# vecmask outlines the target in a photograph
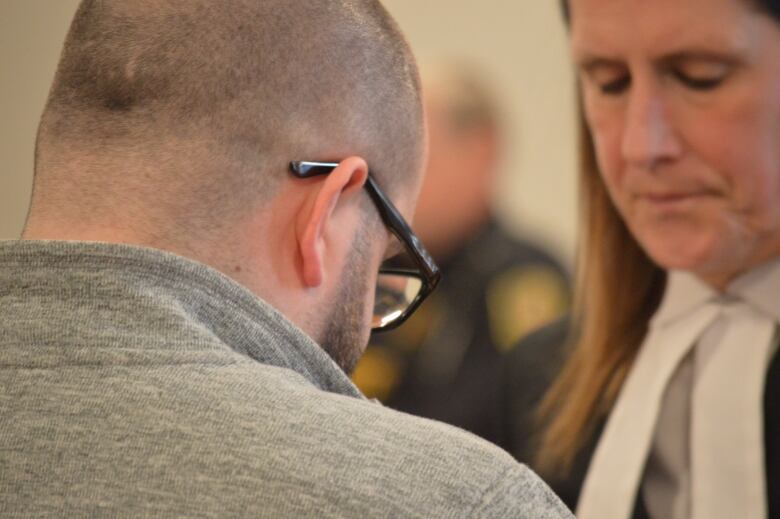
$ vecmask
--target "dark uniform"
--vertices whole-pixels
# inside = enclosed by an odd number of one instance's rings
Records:
[[[352,378],[367,396],[377,398],[396,409],[449,423],[471,431],[495,443],[501,443],[500,380],[502,357],[525,334],[559,317],[567,310],[569,302],[569,283],[564,269],[547,254],[535,246],[512,237],[492,220],[465,246],[441,266],[442,280],[438,288],[413,316],[397,330],[374,336]]]

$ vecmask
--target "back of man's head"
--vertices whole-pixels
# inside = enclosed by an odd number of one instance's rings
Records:
[[[355,154],[365,158],[390,193],[419,170],[423,154],[423,129],[417,73],[410,51],[391,18],[377,0],[125,0],[121,1],[83,0],[76,13],[40,125],[36,157],[36,174],[28,230],[60,224],[135,233],[160,242],[188,240],[192,247],[234,225],[249,210],[269,200],[284,177],[290,160],[332,160]]]

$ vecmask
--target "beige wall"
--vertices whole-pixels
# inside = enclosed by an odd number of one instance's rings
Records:
[[[498,92],[505,103],[507,117],[513,127],[504,175],[497,196],[499,211],[512,227],[534,235],[567,258],[572,257],[575,228],[574,146],[572,77],[565,56],[565,36],[557,11],[557,2],[545,0],[386,0],[385,4],[398,20],[419,56],[425,59],[463,57],[476,62],[495,79]],[[78,0],[0,0],[0,158],[0,239],[18,236],[26,212],[32,173],[35,129],[55,67],[60,47]]]
[[[0,240],[17,237],[21,229],[28,205],[32,176],[34,145],[37,124],[54,72],[61,44],[67,30],[68,24],[78,2],[74,0],[0,0]]]

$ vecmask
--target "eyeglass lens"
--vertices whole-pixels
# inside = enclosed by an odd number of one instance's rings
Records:
[[[414,301],[422,288],[422,280],[414,276],[380,273],[377,282],[372,328],[381,328],[386,326],[399,318]]]
[[[414,261],[406,249],[393,237],[388,250],[396,250],[401,252],[385,260],[381,265],[377,280],[372,328],[377,329],[384,327],[401,317],[418,296],[423,286],[423,282],[419,275]]]

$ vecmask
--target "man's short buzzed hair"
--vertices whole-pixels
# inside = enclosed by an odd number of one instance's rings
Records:
[[[71,25],[39,131],[34,200],[47,200],[76,182],[77,175],[86,201],[126,196],[116,186],[142,182],[161,183],[160,193],[173,193],[201,216],[204,222],[230,210],[241,210],[274,190],[291,160],[337,160],[349,155],[362,155],[390,193],[419,170],[423,155],[423,121],[418,73],[411,52],[390,16],[377,0],[83,0]],[[132,155],[159,165],[159,178],[113,179],[110,167],[96,174],[60,173],[61,155],[75,152],[91,156]]]

